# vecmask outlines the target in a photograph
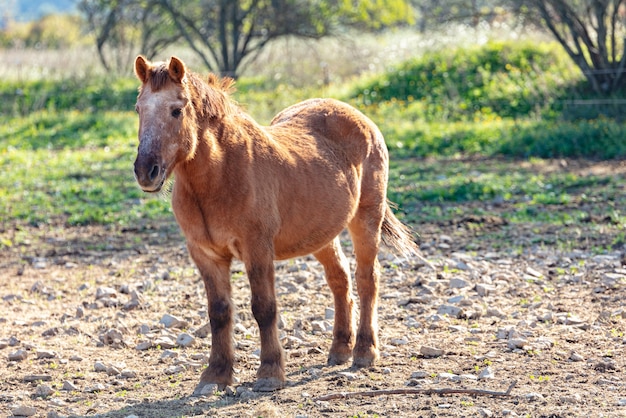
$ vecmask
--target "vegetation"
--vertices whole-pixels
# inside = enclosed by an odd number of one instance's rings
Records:
[[[324,87],[326,93],[358,106],[382,127],[392,155],[390,198],[401,206],[406,220],[450,220],[463,214],[486,215],[471,202],[501,202],[508,208],[501,215],[509,222],[536,220],[565,225],[598,217],[620,225],[624,222],[617,196],[621,180],[608,175],[580,176],[549,170],[538,174],[539,158],[622,158],[626,156],[624,123],[581,110],[575,116],[563,103],[570,99],[591,97],[580,85],[582,76],[564,66],[563,54],[554,44],[496,43],[469,50],[433,52],[396,66],[383,73],[367,76],[346,84]],[[0,178],[1,218],[16,223],[108,224],[134,225],[145,220],[171,216],[168,198],[144,195],[135,184],[131,169],[136,147],[137,116],[132,112],[138,82],[128,78],[111,79],[87,77],[61,80],[3,81],[0,85]],[[277,111],[295,101],[321,94],[317,87],[297,89],[263,79],[241,79],[235,97],[259,121],[266,124]],[[523,169],[513,158],[530,158],[536,164]]]

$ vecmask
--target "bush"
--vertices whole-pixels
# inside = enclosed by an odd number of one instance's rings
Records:
[[[378,75],[355,88],[351,95],[354,100],[364,105],[376,104],[393,99],[409,103],[416,101],[422,103],[422,117],[429,119],[470,120],[485,117],[499,116],[505,118],[525,117],[552,108],[566,85],[576,78],[571,66],[555,44],[536,44],[528,42],[491,42],[480,48],[437,51],[408,61],[382,75]]]

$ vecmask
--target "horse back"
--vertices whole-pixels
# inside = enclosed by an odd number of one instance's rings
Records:
[[[361,165],[365,160],[382,158],[386,165],[387,157],[387,152],[382,135],[377,127],[369,118],[353,107],[343,102],[333,99],[322,99],[318,98],[304,101],[291,106],[283,110],[272,119],[269,130],[293,132],[304,131],[317,141],[322,147],[326,146],[335,153],[340,152],[351,165]],[[287,134],[286,136],[295,136]]]

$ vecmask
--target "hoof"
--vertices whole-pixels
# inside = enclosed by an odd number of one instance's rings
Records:
[[[283,389],[285,385],[285,382],[279,379],[275,378],[258,378],[253,388],[253,391],[258,392],[272,392],[278,390]]]
[[[367,354],[357,355],[355,354],[353,358],[353,362],[352,366],[355,368],[364,368],[373,366],[379,358],[378,350],[373,349],[366,353]]]
[[[350,352],[346,353],[330,353],[328,359],[327,364],[330,366],[340,365],[344,364],[349,361],[352,356],[353,355]]]
[[[215,383],[200,382],[196,387],[193,392],[192,396],[196,397],[201,396],[207,396],[215,394],[217,392],[225,389],[226,385],[222,385]]]

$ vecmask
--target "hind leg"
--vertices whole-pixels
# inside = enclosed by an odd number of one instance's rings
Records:
[[[367,367],[373,365],[379,357],[378,330],[377,314],[380,267],[377,258],[381,234],[381,226],[384,212],[379,206],[360,207],[348,228],[353,241],[357,265],[355,275],[358,295],[360,302],[360,320],[353,355],[353,365],[357,367]]]
[[[349,264],[341,249],[338,236],[332,242],[314,254],[317,259],[324,267],[326,279],[333,294],[335,313],[333,332],[333,339],[328,358],[328,364],[333,365],[342,364],[348,361],[352,355],[352,351],[354,346],[354,335],[353,302],[351,294],[351,286],[349,268]]]

